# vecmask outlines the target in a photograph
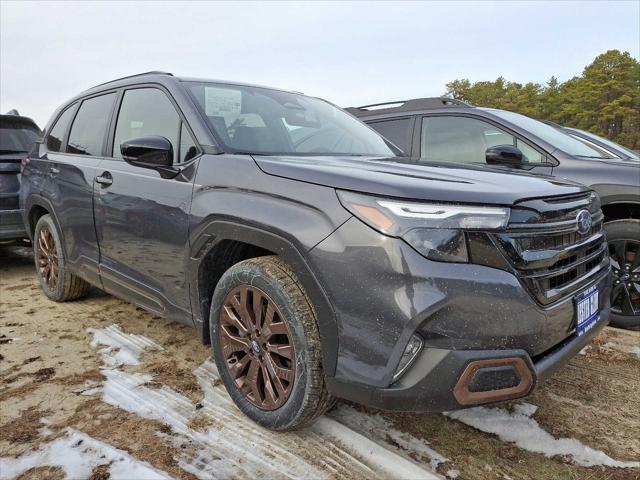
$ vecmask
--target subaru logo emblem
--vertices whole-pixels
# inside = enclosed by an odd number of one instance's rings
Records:
[[[582,234],[586,234],[590,229],[592,225],[592,218],[590,212],[586,210],[581,210],[578,214],[576,218],[577,225],[577,229],[578,233]]]

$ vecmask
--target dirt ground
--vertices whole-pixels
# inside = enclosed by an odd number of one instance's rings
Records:
[[[152,374],[151,388],[169,387],[197,404],[205,395],[193,372],[209,357],[209,349],[201,345],[189,327],[155,318],[144,311],[96,290],[83,300],[62,304],[48,301],[38,286],[29,249],[0,246],[0,457],[16,457],[63,434],[68,426],[129,453],[176,478],[196,478],[176,460],[182,447],[171,440],[171,428],[159,421],[145,418],[103,402],[99,396],[82,394],[104,381],[101,356],[90,345],[93,338],[87,328],[101,329],[115,324],[129,334],[139,334],[154,340],[165,350],[145,350],[143,363],[125,367],[128,372]],[[640,333],[607,328],[587,350],[526,400],[539,408],[533,417],[541,427],[556,438],[573,438],[618,460],[640,460],[640,355],[633,350],[640,345]],[[437,466],[439,474],[466,479],[640,479],[640,470],[631,468],[580,467],[567,456],[549,457],[523,449],[443,415],[392,414],[372,411],[356,406],[347,406],[360,413],[381,416],[396,429],[418,439],[427,440],[432,448],[449,460]],[[44,466],[26,471],[19,479],[64,478],[63,470]],[[189,427],[196,430],[210,427],[211,417],[195,417]],[[92,479],[109,478],[104,465],[94,468]],[[422,461],[412,451],[405,451],[409,457]]]

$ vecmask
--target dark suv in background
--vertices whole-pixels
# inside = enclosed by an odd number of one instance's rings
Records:
[[[8,113],[0,116],[0,241],[6,241],[23,239],[27,237],[19,207],[19,196],[21,163],[42,133],[35,122],[29,118],[19,115],[17,111],[13,110]]]
[[[640,161],[633,157],[633,152],[616,154],[613,148],[596,148],[596,138],[586,142],[584,133],[544,123],[516,113],[494,109],[474,107],[464,102],[449,98],[425,98],[396,102],[391,102],[346,109],[368,124],[399,147],[419,164],[428,165],[455,163],[482,166],[486,168],[505,168],[568,179],[592,187],[600,196],[613,269],[611,324],[618,327],[640,329]]]
[[[585,186],[523,174],[486,171],[479,168],[429,166],[411,162],[372,129],[326,101],[296,93],[241,84],[182,78],[151,72],[114,81],[89,89],[66,103],[51,117],[43,141],[25,163],[21,198],[25,224],[33,240],[37,274],[44,293],[55,302],[80,298],[92,284],[158,315],[193,325],[204,343],[211,343],[218,370],[230,396],[244,413],[266,427],[283,430],[307,425],[340,397],[383,408],[416,411],[442,411],[525,396],[540,382],[574,355],[608,322],[610,270],[598,197]]]

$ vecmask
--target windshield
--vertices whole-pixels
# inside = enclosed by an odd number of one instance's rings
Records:
[[[554,127],[539,121],[523,115],[507,111],[490,109],[492,113],[512,123],[517,126],[526,130],[556,148],[568,154],[577,156],[593,158],[609,158],[606,154],[591,147]]]
[[[28,127],[21,123],[17,122],[3,122],[0,128],[0,155],[4,154],[19,153],[24,153],[28,152],[38,139],[40,133],[36,130]]]
[[[189,89],[204,116],[221,142],[231,151],[236,152],[269,155],[353,155],[393,157],[400,154],[374,131],[353,117],[325,101],[303,95],[257,87],[190,82]]]
[[[637,153],[623,146],[605,138],[583,130],[577,129],[570,129],[580,133],[589,138],[604,145],[614,149],[615,150],[620,151],[627,155],[632,159],[639,160],[640,158]]]

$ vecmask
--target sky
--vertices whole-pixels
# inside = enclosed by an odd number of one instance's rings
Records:
[[[638,60],[640,56],[640,0],[621,1],[465,2],[288,2],[284,3],[252,2],[227,3],[223,2],[18,2],[0,1],[0,113],[16,108],[43,127],[58,105],[85,89],[116,78],[151,70],[161,70],[184,76],[229,80],[272,86],[326,98],[342,107],[444,94],[446,83],[455,79],[492,80],[501,75],[511,81],[544,83],[554,74],[561,82],[579,74],[599,54],[611,49],[627,51]]]

